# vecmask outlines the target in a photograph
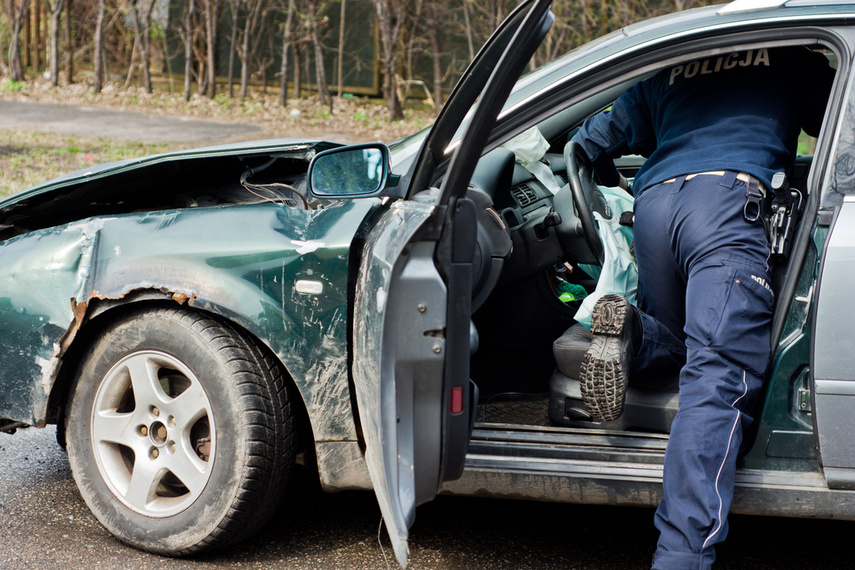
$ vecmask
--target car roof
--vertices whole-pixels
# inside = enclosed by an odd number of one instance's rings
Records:
[[[778,8],[785,6],[791,7],[806,6],[817,6],[840,5],[852,4],[852,2],[841,0],[734,0],[720,9],[718,13],[732,13],[747,12]]]
[[[826,26],[852,22],[855,12],[855,1],[846,2],[839,0],[736,0],[730,4],[702,7],[640,21],[585,44],[544,65],[520,80],[505,107],[503,116],[527,105],[530,97],[546,89],[572,81],[590,68],[603,66],[629,52],[643,53],[647,46],[660,46],[697,37],[726,34],[737,31],[771,27]]]

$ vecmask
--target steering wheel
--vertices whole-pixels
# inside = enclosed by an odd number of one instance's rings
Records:
[[[590,160],[580,145],[573,140],[565,144],[564,155],[570,193],[577,217],[569,216],[567,210],[557,204],[561,200],[558,195],[566,193],[561,191],[556,197],[556,208],[562,216],[562,222],[557,229],[565,251],[574,255],[579,262],[588,262],[584,259],[579,259],[578,246],[570,245],[579,234],[579,226],[581,226],[581,233],[591,253],[601,266],[604,260],[604,249],[596,227],[593,212],[596,212],[606,219],[611,219],[611,211],[594,178],[594,170]]]

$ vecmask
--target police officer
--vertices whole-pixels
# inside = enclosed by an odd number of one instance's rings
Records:
[[[603,184],[618,185],[619,177],[612,158],[632,153],[648,157],[634,179],[635,211],[634,236],[639,273],[638,310],[617,295],[600,298],[592,313],[593,341],[582,366],[583,396],[596,417],[608,419],[620,415],[628,373],[679,373],[679,410],[672,426],[664,462],[664,497],[654,518],[660,535],[652,566],[658,570],[710,568],[715,558],[714,545],[724,540],[742,432],[751,422],[751,406],[762,387],[770,357],[770,328],[774,299],[771,283],[770,250],[763,222],[745,214],[745,204],[769,191],[774,173],[792,171],[800,128],[815,137],[819,132],[834,74],[825,55],[803,47],[746,49],[676,65],[630,87],[609,110],[589,118],[573,139],[582,145]]]

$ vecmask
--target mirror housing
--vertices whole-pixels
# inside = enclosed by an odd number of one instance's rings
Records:
[[[373,196],[385,189],[389,174],[389,153],[387,147],[381,143],[359,144],[331,149],[317,154],[309,165],[308,174],[308,187],[313,196],[319,198],[348,198]]]

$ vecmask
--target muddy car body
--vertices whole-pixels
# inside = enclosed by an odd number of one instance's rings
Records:
[[[297,455],[316,469],[325,490],[375,489],[399,559],[406,562],[407,536],[417,505],[445,493],[598,504],[655,505],[661,498],[662,463],[677,394],[630,389],[625,416],[612,423],[592,423],[580,407],[574,380],[553,354],[553,343],[572,323],[577,303],[558,300],[555,274],[570,263],[573,281],[591,291],[594,281],[578,266],[598,263],[596,239],[589,228],[598,193],[580,187],[563,153],[568,138],[586,117],[606,107],[629,86],[659,69],[739,51],[798,44],[827,54],[837,72],[821,135],[790,174],[791,185],[802,192],[801,220],[776,268],[777,301],[768,385],[742,449],[733,508],[734,512],[855,519],[855,417],[848,410],[854,394],[851,297],[855,130],[851,64],[855,41],[855,5],[843,3],[742,2],[690,11],[629,26],[518,79],[552,22],[546,1],[526,2],[483,48],[441,112],[433,129],[396,143],[345,147],[319,142],[275,141],[152,157],[66,177],[0,203],[0,431],[58,423],[82,494],[101,522],[124,542],[155,552],[184,554],[231,543],[253,531],[280,498]],[[519,164],[507,144],[535,127],[549,145],[543,159],[553,183]],[[643,159],[629,156],[618,165],[630,180]],[[248,467],[249,476],[225,468],[236,463]],[[246,481],[265,481],[252,491]]]

